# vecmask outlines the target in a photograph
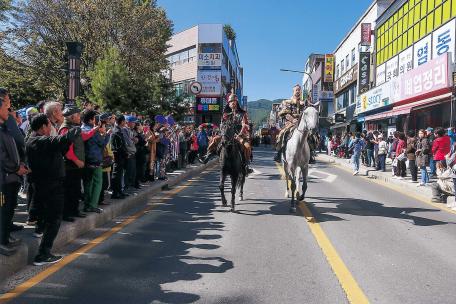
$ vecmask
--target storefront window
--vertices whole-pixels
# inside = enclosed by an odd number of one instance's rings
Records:
[[[348,89],[345,91],[337,97],[336,101],[337,103],[337,111],[342,110],[349,106],[350,90]]]

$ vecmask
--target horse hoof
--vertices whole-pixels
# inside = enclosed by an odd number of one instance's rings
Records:
[[[296,214],[296,208],[295,207],[291,207],[290,209],[290,213],[294,214],[295,212]]]
[[[234,213],[235,212],[235,208],[233,207],[231,207],[230,210],[231,213]]]
[[[243,196],[240,196],[240,201],[243,201],[244,200]]]
[[[225,207],[229,206],[228,205],[227,202],[222,202],[222,206]]]
[[[300,195],[298,198],[299,201],[304,201],[305,197],[304,195]]]

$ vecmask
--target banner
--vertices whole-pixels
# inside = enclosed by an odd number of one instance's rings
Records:
[[[394,78],[397,78],[399,75],[399,56],[396,56],[386,62],[386,83]]]
[[[332,54],[326,54],[325,57],[325,61],[324,78],[324,82],[333,82],[334,80],[334,55]]]
[[[386,80],[386,63],[381,64],[383,65],[377,66],[376,71],[376,84],[377,86],[383,84]]]
[[[456,20],[454,19],[449,22],[433,32],[432,57],[434,59],[441,55],[449,52],[453,55],[451,57],[454,62],[455,55],[454,57],[455,49],[455,28]]]
[[[408,72],[413,69],[413,48],[412,46],[410,47],[399,54],[399,75],[401,75]]]
[[[451,85],[449,81],[449,54],[447,54],[430,61],[426,64],[418,67],[403,75],[400,80],[398,96],[395,96],[395,102],[409,99],[435,91],[437,91],[441,89],[450,87]]]
[[[428,35],[421,40],[415,43],[414,46],[414,68],[416,68],[421,65],[425,64],[431,60],[431,49],[432,39],[431,35]]]
[[[358,72],[359,79],[358,90],[359,94],[363,93],[369,90],[370,82],[370,59],[371,53],[369,52],[360,52],[359,55],[359,74]]]
[[[197,97],[196,100],[196,110],[199,112],[212,112],[216,111],[216,112],[220,111],[220,97],[206,97],[200,98],[202,97]]]
[[[220,67],[222,62],[222,54],[220,53],[202,53],[198,54],[198,66],[201,67]]]
[[[220,96],[221,94],[221,71],[203,70],[199,70],[198,73],[198,80],[202,85],[202,89],[200,93],[201,96]]]
[[[362,23],[361,26],[361,45],[364,46],[370,46],[371,44],[371,23]]]

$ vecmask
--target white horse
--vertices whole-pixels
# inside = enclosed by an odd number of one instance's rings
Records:
[[[298,126],[294,131],[286,146],[285,157],[283,160],[286,179],[286,196],[290,197],[289,189],[291,192],[291,203],[290,212],[295,214],[296,210],[295,194],[298,201],[304,200],[307,187],[307,183],[308,169],[310,157],[310,150],[307,139],[310,132],[317,127],[319,118],[319,113],[316,108],[318,104],[307,107],[302,114]],[[296,192],[302,174],[302,193]],[[289,180],[291,184],[289,188]]]

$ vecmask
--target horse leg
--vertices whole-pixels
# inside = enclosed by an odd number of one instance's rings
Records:
[[[239,175],[232,175],[231,178],[231,182],[232,186],[231,191],[231,207],[230,211],[233,212],[235,212],[235,199],[237,183],[239,177],[237,176]]]
[[[291,200],[290,213],[296,213],[295,193],[296,189],[296,180],[294,176],[292,176],[291,181]]]
[[[226,174],[222,172],[221,171],[219,187],[221,193],[222,203],[223,206],[227,206],[227,202],[224,191],[225,182],[226,178]]]
[[[299,199],[301,201],[303,201],[305,199],[305,195],[307,190],[307,183],[308,171],[308,167],[304,167],[306,168],[301,168],[302,180],[302,193]]]
[[[290,198],[289,191],[289,178],[287,165],[286,163],[284,167],[285,173],[286,187],[285,198]]]
[[[240,201],[243,201],[244,199],[244,191],[243,193],[245,180],[245,175],[241,175],[240,190]]]

